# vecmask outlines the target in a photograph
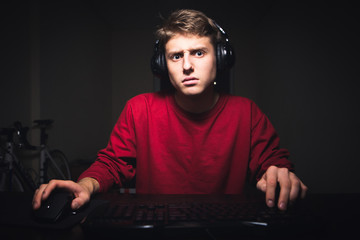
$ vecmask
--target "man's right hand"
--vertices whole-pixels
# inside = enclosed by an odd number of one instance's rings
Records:
[[[78,209],[90,201],[91,195],[99,190],[99,183],[95,179],[91,178],[84,178],[77,183],[73,181],[65,180],[52,180],[47,184],[42,184],[35,192],[33,199],[33,209],[35,210],[40,208],[42,202],[47,199],[53,190],[57,188],[65,189],[72,193],[75,197],[71,203],[71,207],[74,211]]]

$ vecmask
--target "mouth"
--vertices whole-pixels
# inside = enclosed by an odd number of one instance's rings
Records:
[[[182,80],[182,83],[186,86],[194,85],[198,83],[199,79],[195,77],[186,77],[186,78]]]

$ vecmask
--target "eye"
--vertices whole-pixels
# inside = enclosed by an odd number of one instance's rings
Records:
[[[203,52],[199,51],[197,53],[196,51],[196,56],[202,56],[203,54]]]
[[[204,51],[202,50],[195,50],[192,54],[196,56],[197,57],[202,57],[204,55]]]
[[[176,53],[178,54],[174,54],[170,56],[171,59],[175,61],[181,59],[182,55],[183,54]]]

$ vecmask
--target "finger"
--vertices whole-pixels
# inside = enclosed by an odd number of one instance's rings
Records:
[[[74,198],[71,204],[71,208],[74,210],[76,210],[80,208],[85,205],[85,204],[89,202],[90,198],[90,196],[88,196],[87,192],[82,192],[75,198]]]
[[[46,186],[45,184],[45,188],[44,188],[41,196],[41,200],[43,201],[47,199],[50,195],[52,191],[56,188],[57,188],[57,187],[59,180],[51,180]]]
[[[304,183],[303,185],[302,181],[300,181],[301,193],[301,197],[303,200],[306,196],[308,189],[308,188]]]
[[[32,202],[33,204],[33,209],[35,209],[35,210],[39,208],[40,208],[41,204],[41,202],[43,191],[46,187],[46,186],[47,185],[43,184],[35,191]]]
[[[265,193],[266,191],[266,180],[263,178],[261,178],[257,183],[256,185],[257,189]]]
[[[278,178],[280,189],[280,191],[278,201],[278,208],[281,210],[286,210],[288,204],[291,186],[291,183],[289,177],[289,173],[287,168],[280,168],[278,171]]]
[[[275,205],[276,192],[277,180],[277,167],[269,167],[266,173],[266,203],[268,207],[274,207]]]
[[[84,201],[80,199],[78,198],[80,197],[76,198],[72,201],[71,205],[71,209],[76,210],[83,206],[84,205]]]
[[[301,183],[299,179],[294,173],[290,172],[289,174],[289,178],[291,183],[291,188],[289,198],[290,204],[293,204],[298,198],[301,191],[301,188],[300,183]]]

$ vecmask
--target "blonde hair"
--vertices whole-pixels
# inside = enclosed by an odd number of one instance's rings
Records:
[[[188,9],[182,9],[174,12],[166,19],[164,20],[162,25],[157,30],[155,34],[161,45],[164,46],[174,35],[179,34],[191,34],[201,36],[206,36],[210,37],[212,43],[215,47],[217,42],[221,41],[221,34],[213,20],[200,11]]]

